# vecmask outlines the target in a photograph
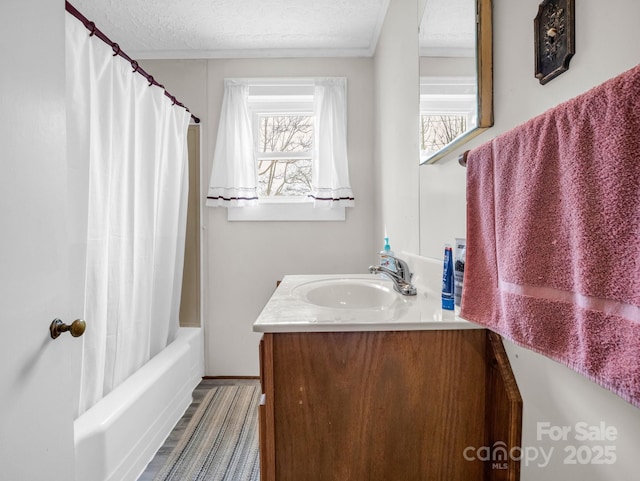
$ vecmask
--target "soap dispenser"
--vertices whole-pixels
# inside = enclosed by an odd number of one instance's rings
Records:
[[[391,249],[389,243],[389,238],[384,236],[384,244],[383,249],[380,253],[380,266],[385,267],[390,270],[396,272],[395,260],[387,256],[394,256],[394,252]]]

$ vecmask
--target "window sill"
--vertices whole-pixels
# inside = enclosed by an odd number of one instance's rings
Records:
[[[313,203],[309,202],[280,202],[269,201],[265,202],[260,202],[257,206],[245,207],[230,207],[227,209],[228,213],[228,221],[344,221],[346,217],[345,211],[345,207],[336,207],[330,208],[314,207]]]

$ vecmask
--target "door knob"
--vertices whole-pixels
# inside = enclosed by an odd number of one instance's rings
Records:
[[[55,339],[60,336],[61,333],[68,331],[73,337],[77,337],[82,336],[85,331],[86,327],[86,322],[81,319],[77,319],[69,325],[65,324],[61,320],[56,318],[52,322],[50,326],[50,333],[52,338]]]

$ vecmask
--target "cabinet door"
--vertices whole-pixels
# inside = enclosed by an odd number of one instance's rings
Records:
[[[484,330],[459,331],[365,332],[333,333],[280,333],[273,335],[272,356],[273,380],[276,398],[272,398],[274,413],[275,474],[277,481],[369,481],[482,480],[484,467],[482,461],[466,461],[462,455],[465,446],[482,446],[485,441],[486,334]]]
[[[273,334],[264,334],[261,340],[259,348],[260,370],[260,377],[262,393],[261,400],[259,407],[259,423],[260,477],[261,481],[275,481],[275,462],[274,439],[274,400],[273,377]]]
[[[520,461],[512,458],[509,454],[512,448],[520,447],[521,443],[522,413],[522,399],[500,336],[492,332],[487,331],[487,432],[487,446],[491,447],[492,451],[489,462],[485,464],[485,478],[489,481],[516,481],[520,479]]]

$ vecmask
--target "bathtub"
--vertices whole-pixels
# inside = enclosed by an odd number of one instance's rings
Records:
[[[76,481],[135,481],[155,454],[191,402],[193,389],[200,382],[204,371],[203,338],[201,328],[180,328],[175,340],[110,393],[74,421]]]

